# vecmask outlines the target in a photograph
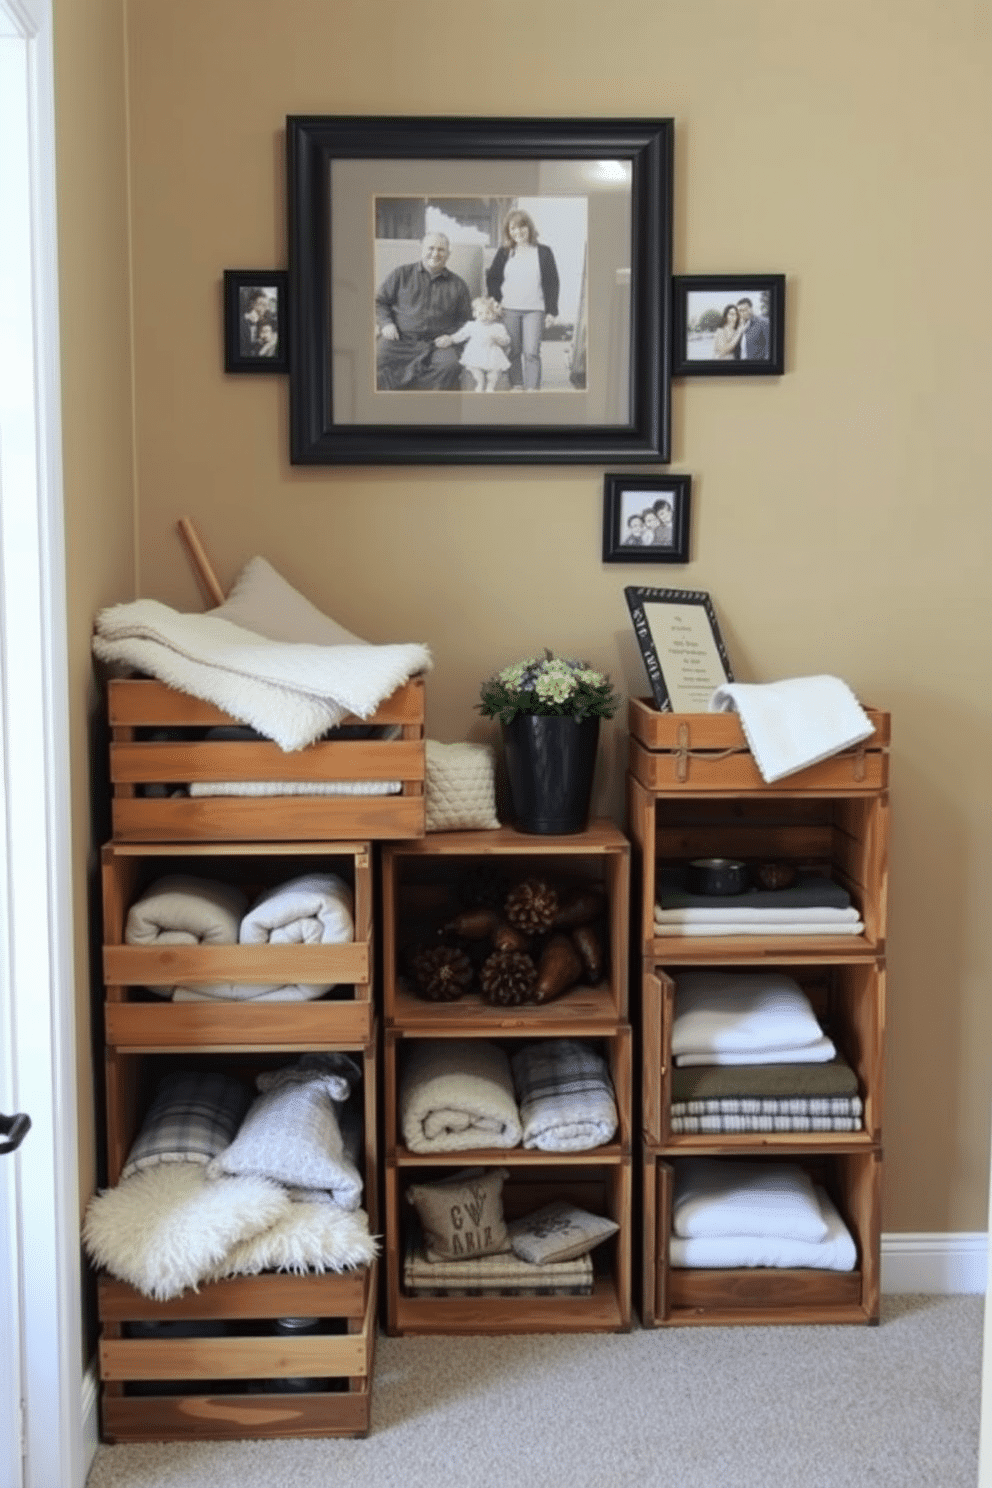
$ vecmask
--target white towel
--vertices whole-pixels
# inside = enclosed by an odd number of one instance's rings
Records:
[[[821,761],[869,737],[875,729],[848,685],[837,677],[824,675],[790,679],[764,684],[725,683],[716,689],[710,701],[709,712],[737,711],[749,745],[763,779],[769,783]]]
[[[808,996],[794,977],[778,971],[738,972],[707,969],[681,972],[677,978],[671,1042],[672,1054],[751,1053],[815,1045],[824,1036]]]
[[[675,1056],[674,1063],[679,1066],[719,1065],[724,1066],[743,1066],[777,1064],[800,1064],[827,1063],[835,1057],[837,1052],[835,1044],[824,1035],[814,1043],[769,1050],[731,1051],[710,1051],[699,1053],[686,1053]]]
[[[315,741],[350,713],[365,719],[403,682],[432,665],[429,651],[422,644],[330,646],[273,641],[212,615],[182,614],[154,600],[144,599],[107,608],[98,614],[92,650],[102,661],[135,667],[177,689],[211,703],[276,742],[284,750],[296,750]]]
[[[815,1241],[823,1240],[828,1232],[809,1176],[797,1163],[697,1158],[686,1160],[676,1165],[672,1209],[672,1231],[683,1238],[712,1238],[746,1235],[774,1235],[781,1238]]]
[[[654,924],[656,935],[708,936],[859,935],[865,927],[860,919],[849,920],[784,920],[766,911],[756,911],[748,917],[739,920],[701,921],[685,918],[692,911],[682,912],[682,919],[661,918],[656,914]]]
[[[815,1192],[828,1233],[822,1241],[808,1241],[765,1235],[709,1237],[688,1239],[672,1235],[669,1244],[669,1260],[672,1268],[704,1268],[731,1269],[741,1267],[807,1268],[824,1270],[853,1271],[858,1263],[855,1242],[825,1190],[817,1185]]]
[[[354,935],[352,891],[340,876],[332,874],[309,874],[295,878],[263,893],[255,902],[241,922],[239,939],[242,944],[338,944],[353,941]]]

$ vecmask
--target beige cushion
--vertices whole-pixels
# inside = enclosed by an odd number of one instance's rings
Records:
[[[410,1184],[406,1191],[406,1198],[416,1209],[424,1235],[424,1254],[429,1261],[452,1260],[509,1250],[507,1230],[503,1214],[502,1189],[509,1170],[502,1168],[472,1168],[460,1170],[449,1178],[430,1183]]]
[[[261,556],[255,556],[244,567],[223,604],[209,612],[213,617],[222,619],[275,641],[324,645],[347,645],[364,644],[361,639],[318,610],[308,599],[296,590]]]
[[[521,1259],[536,1264],[565,1261],[585,1254],[617,1231],[620,1227],[613,1220],[587,1212],[568,1202],[556,1201],[512,1223],[508,1230],[512,1251]]]
[[[431,832],[453,830],[476,830],[495,829],[500,825],[495,802],[494,755],[491,746],[466,742],[447,744],[428,739],[425,744],[426,762],[425,791],[426,831]]]

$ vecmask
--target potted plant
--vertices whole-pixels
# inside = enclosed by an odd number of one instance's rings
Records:
[[[614,717],[620,702],[608,677],[582,661],[557,658],[547,649],[542,656],[526,658],[506,667],[482,683],[479,709],[484,716],[500,720],[514,820],[520,831],[545,834],[571,834],[583,831],[588,818],[601,719]]]

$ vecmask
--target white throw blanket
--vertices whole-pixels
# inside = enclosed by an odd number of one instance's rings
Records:
[[[847,684],[837,677],[821,675],[761,684],[726,683],[717,688],[710,701],[709,712],[736,711],[753,755],[764,780],[769,783],[803,769],[840,752],[869,737],[875,728]]]
[[[236,886],[191,875],[166,875],[154,881],[131,907],[125,920],[124,943],[137,946],[176,945],[232,945],[237,943],[241,921],[248,904],[247,896]]]
[[[401,1080],[399,1104],[401,1132],[409,1150],[425,1154],[486,1148],[510,1148],[521,1144],[522,1131],[509,1060],[500,1046],[483,1039],[417,1040],[410,1049]]]
[[[794,977],[775,971],[741,972],[708,970],[682,972],[677,978],[671,1045],[676,1064],[820,1062],[834,1056],[821,1051],[834,1047],[824,1035],[808,997]]]
[[[107,608],[98,614],[92,650],[101,660],[146,672],[174,688],[211,703],[276,742],[284,750],[302,749],[350,714],[366,719],[403,682],[432,665],[429,650],[421,644],[331,646],[273,641],[212,615],[182,614],[157,601],[144,599]]]
[[[669,1245],[669,1260],[672,1268],[804,1268],[853,1272],[857,1264],[857,1250],[854,1240],[825,1190],[817,1185],[815,1192],[827,1232],[821,1241],[802,1240],[774,1235],[737,1235],[691,1238],[671,1235]]]
[[[341,877],[334,874],[310,874],[297,877],[261,894],[241,922],[239,937],[241,944],[338,944],[353,941],[354,935],[352,891]]]

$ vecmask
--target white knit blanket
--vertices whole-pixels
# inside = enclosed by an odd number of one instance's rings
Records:
[[[328,646],[274,641],[209,614],[182,614],[155,600],[144,599],[107,608],[98,614],[92,650],[103,661],[144,671],[172,687],[209,702],[276,742],[285,751],[311,744],[350,713],[365,719],[401,684],[432,665],[429,650],[421,644]]]
[[[410,1048],[402,1074],[399,1101],[400,1124],[404,1142],[411,1151],[425,1154],[486,1148],[511,1148],[520,1144],[522,1133],[508,1057],[498,1045],[482,1039],[418,1040]]]
[[[869,737],[875,728],[847,684],[835,676],[818,675],[762,684],[725,683],[716,689],[710,701],[709,711],[737,711],[752,754],[765,781],[769,783],[813,765]]]

